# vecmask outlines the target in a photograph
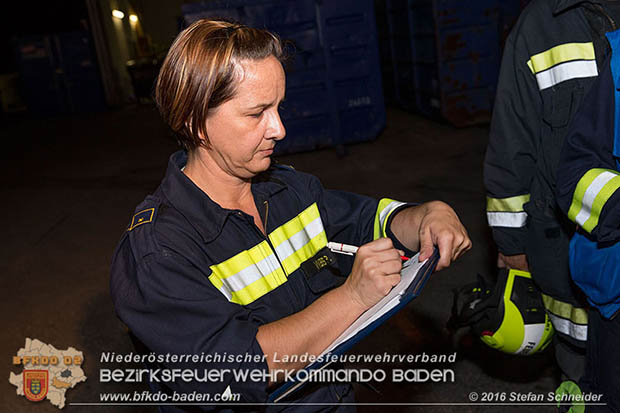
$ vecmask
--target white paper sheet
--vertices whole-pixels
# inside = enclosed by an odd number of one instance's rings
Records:
[[[352,337],[393,308],[400,302],[400,298],[415,279],[418,274],[420,268],[428,261],[418,262],[419,252],[404,264],[401,273],[401,280],[387,295],[376,304],[365,312],[354,322],[335,340],[327,348],[321,355],[322,356],[328,353],[339,345]]]

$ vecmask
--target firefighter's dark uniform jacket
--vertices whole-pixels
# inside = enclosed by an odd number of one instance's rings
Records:
[[[620,411],[620,351],[620,323],[618,295],[620,290],[619,270],[620,229],[620,96],[620,30],[608,34],[612,51],[601,68],[599,76],[574,118],[562,149],[557,178],[557,195],[558,203],[571,220],[581,228],[572,240],[570,254],[573,277],[586,294],[590,302],[598,311],[589,311],[588,367],[592,372],[585,390],[603,396],[600,401],[607,404],[604,408],[588,407],[588,411]]]
[[[620,131],[617,124],[620,120],[620,107],[616,104],[615,95],[620,84],[620,79],[616,78],[618,85],[614,85],[611,64],[611,56],[608,56],[596,83],[584,100],[584,103],[576,115],[566,139],[558,171],[558,203],[571,220],[585,230],[594,241],[609,244],[620,240],[620,172],[618,172],[618,160],[620,160]],[[614,50],[616,66],[620,64],[620,50]],[[616,76],[620,75],[618,66]]]
[[[324,257],[326,242],[331,241],[360,245],[390,234],[386,229],[395,213],[408,205],[388,199],[377,200],[345,192],[324,190],[317,178],[277,164],[254,179],[251,188],[268,237],[255,226],[252,217],[241,211],[224,209],[214,202],[181,172],[188,158],[184,152],[178,152],[171,157],[166,175],[160,187],[140,204],[114,255],[111,273],[111,290],[116,311],[132,332],[149,350],[159,354],[211,355],[210,362],[160,363],[160,367],[197,369],[268,370],[256,336],[258,327],[302,310],[328,290],[342,283],[351,270],[353,256]],[[266,381],[235,380],[232,372],[220,380],[209,382],[181,381],[165,384],[169,389],[187,393],[196,390],[202,393],[222,393],[227,389],[247,402],[266,402],[268,391]],[[350,384],[320,386],[300,400],[306,402],[337,402],[350,391]],[[216,361],[215,355],[223,356],[224,360]]]
[[[575,117],[565,142],[558,171],[558,203],[569,218],[581,228],[580,233],[575,235],[571,243],[570,257],[573,278],[586,294],[592,305],[609,319],[620,310],[620,280],[618,276],[620,268],[620,245],[616,244],[620,239],[620,106],[620,31],[608,33],[613,52],[607,59],[596,82]]]
[[[604,32],[614,28],[613,18],[607,12],[605,2],[566,0],[532,1],[523,12],[507,40],[503,58],[491,128],[490,139],[484,165],[484,180],[487,191],[487,218],[500,252],[506,255],[527,254],[532,276],[543,292],[544,299],[557,331],[581,342],[587,338],[587,314],[579,306],[580,300],[575,297],[575,288],[570,281],[568,265],[568,242],[573,227],[558,209],[555,198],[556,170],[562,144],[569,124],[577,109],[598,75],[598,67],[602,62],[606,47]]]

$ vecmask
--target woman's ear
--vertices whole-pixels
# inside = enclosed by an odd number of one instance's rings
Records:
[[[192,120],[190,119],[185,122],[185,126],[191,137],[197,137],[198,141],[196,147],[202,147],[208,149],[210,148],[209,140],[206,131],[207,127],[203,128],[202,131],[199,127],[195,133],[192,126]]]

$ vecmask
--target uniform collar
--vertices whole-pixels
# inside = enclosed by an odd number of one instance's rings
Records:
[[[205,242],[210,242],[219,235],[226,220],[235,211],[223,208],[211,199],[183,173],[182,168],[187,164],[187,152],[179,151],[171,155],[165,177],[162,183],[161,188],[168,201],[180,212],[199,233]],[[271,169],[254,178],[252,184],[252,191],[255,195],[260,194],[261,198],[267,198],[286,188],[286,184],[273,177]]]
[[[581,3],[592,3],[599,4],[603,3],[599,0],[556,0],[555,5],[553,11],[553,15],[558,14],[570,8],[578,5]]]

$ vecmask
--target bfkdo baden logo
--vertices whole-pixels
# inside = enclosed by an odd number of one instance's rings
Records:
[[[87,379],[81,367],[84,359],[82,352],[70,347],[65,350],[59,350],[52,345],[44,343],[39,340],[26,338],[25,346],[18,351],[13,357],[13,366],[23,368],[22,372],[17,374],[11,372],[8,381],[16,387],[16,394],[25,397],[28,401],[37,402],[47,400],[61,410],[65,405],[65,395],[68,390],[74,388],[77,384]]]
[[[46,370],[23,370],[23,390],[26,398],[31,401],[37,402],[45,399],[48,392],[49,380],[49,372]]]

